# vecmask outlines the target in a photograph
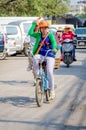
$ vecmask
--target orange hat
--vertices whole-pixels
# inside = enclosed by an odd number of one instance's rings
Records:
[[[67,26],[64,27],[64,32],[69,32],[71,29],[71,27]]]
[[[40,28],[45,27],[49,27],[49,25],[47,21],[43,20],[41,20],[38,25],[39,27]]]

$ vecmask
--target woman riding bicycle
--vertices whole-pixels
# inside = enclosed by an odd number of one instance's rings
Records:
[[[41,58],[45,58],[43,57],[45,56],[47,51],[51,49],[52,50],[54,51],[50,52],[49,52],[46,58],[47,68],[47,74],[50,85],[50,98],[53,99],[55,98],[54,85],[54,77],[53,72],[55,61],[55,54],[57,51],[58,50],[55,38],[53,34],[54,33],[49,33],[48,30],[49,26],[48,22],[44,20],[40,20],[40,18],[38,19],[32,23],[32,25],[28,33],[28,35],[32,36],[32,37],[36,38],[36,42],[33,49],[33,65],[35,73],[35,75],[39,75],[39,63]],[[37,25],[39,26],[40,31],[38,32],[34,32],[34,30]],[[39,50],[40,45],[42,45],[40,49]],[[44,43],[43,41],[44,39]]]

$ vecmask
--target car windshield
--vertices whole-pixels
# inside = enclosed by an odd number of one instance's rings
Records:
[[[75,30],[75,34],[86,34],[86,29],[82,28],[84,29],[77,29]]]
[[[30,29],[30,28],[32,24],[30,23],[23,23],[24,31],[25,34],[27,34],[29,29]]]
[[[17,28],[15,27],[6,27],[7,33],[7,35],[14,35],[18,33]]]

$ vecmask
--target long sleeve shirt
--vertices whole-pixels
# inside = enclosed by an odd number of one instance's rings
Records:
[[[32,36],[32,37],[36,38],[36,42],[33,49],[33,55],[35,55],[40,45],[42,38],[41,32],[34,32],[34,30],[37,24],[36,22],[33,22],[31,27],[29,31],[28,30],[28,35]],[[43,55],[45,54],[43,54],[44,52],[42,54],[41,50],[44,49],[44,50],[47,49],[45,50],[52,48],[53,49],[57,49],[58,51],[59,47],[58,49],[55,38],[53,34],[54,33],[49,33],[48,36],[45,41],[46,41],[47,44],[43,44],[47,46],[43,48],[43,47],[41,49],[39,53]],[[46,48],[48,47],[48,42],[51,47],[50,48]]]
[[[62,36],[62,40],[68,39],[73,40],[73,39],[75,35],[74,33],[70,32],[66,33],[63,33]]]

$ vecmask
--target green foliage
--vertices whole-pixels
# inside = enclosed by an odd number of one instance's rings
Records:
[[[76,16],[79,18],[86,18],[86,14],[77,14]]]
[[[19,16],[26,15],[27,11],[27,1],[26,0],[20,1],[22,0],[16,0],[14,1],[9,3],[5,5],[3,1],[3,3],[1,8],[0,9],[0,14],[2,14],[4,16]]]
[[[0,0],[0,16],[50,16],[48,17],[53,16],[57,16],[58,14],[62,15],[66,13],[67,13],[67,7],[69,0],[7,0],[3,1],[5,0]]]

